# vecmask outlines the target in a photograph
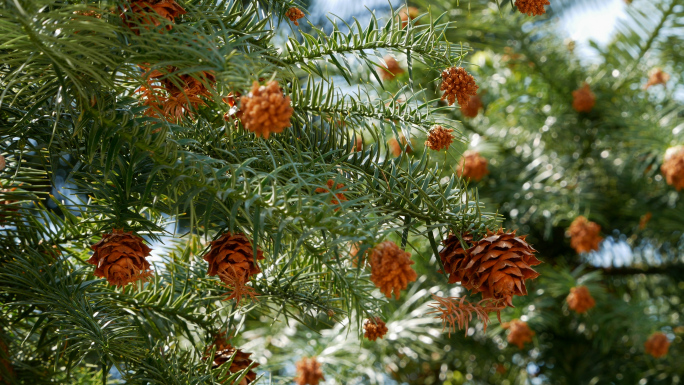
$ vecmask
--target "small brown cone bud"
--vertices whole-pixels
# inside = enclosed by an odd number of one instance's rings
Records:
[[[287,17],[297,26],[299,25],[298,20],[305,17],[305,14],[299,9],[295,7],[290,7],[286,13],[286,17]]]
[[[411,254],[402,250],[393,241],[384,241],[376,246],[373,250],[370,258],[371,272],[371,281],[390,299],[393,290],[396,299],[400,299],[400,291],[406,288],[409,282],[413,282],[417,279],[417,275],[412,266],[415,262],[410,259]]]
[[[575,249],[577,253],[581,253],[599,250],[599,245],[603,238],[599,235],[601,228],[597,223],[589,221],[583,216],[578,216],[571,224],[567,232],[571,239],[571,247]]]
[[[483,106],[481,98],[477,95],[472,95],[467,104],[460,107],[462,113],[465,117],[472,118],[476,117],[479,113],[479,111]]]
[[[570,309],[571,309],[579,314],[585,313],[589,310],[595,306],[595,301],[591,294],[586,286],[578,286],[571,288],[571,293],[567,296],[566,300]]]
[[[503,329],[509,329],[509,333],[507,337],[507,341],[512,344],[517,345],[519,349],[523,349],[525,343],[529,343],[532,342],[532,338],[536,333],[530,329],[526,322],[516,319],[512,320],[512,321],[502,324]]]
[[[670,78],[670,75],[664,72],[660,69],[655,69],[651,74],[648,81],[644,87],[645,90],[653,86],[662,84],[664,87]]]
[[[442,71],[442,83],[439,90],[444,91],[442,98],[442,100],[446,99],[449,105],[453,105],[458,100],[459,105],[462,106],[467,105],[471,97],[477,94],[478,87],[473,76],[467,73],[465,69],[461,67],[453,67]]]
[[[437,151],[443,150],[447,150],[450,146],[454,138],[453,129],[447,129],[440,126],[434,126],[429,132],[427,140],[425,143],[426,146],[431,149]]]
[[[290,119],[294,111],[291,105],[291,101],[289,96],[284,96],[276,81],[271,81],[265,86],[259,86],[259,82],[254,82],[250,93],[246,96],[240,97],[241,105],[240,109],[242,112],[241,120],[244,127],[258,136],[262,136],[267,140],[271,133],[280,133],[287,127],[291,126]]]
[[[668,352],[670,343],[666,335],[660,332],[657,332],[652,334],[644,344],[646,353],[651,355],[656,358],[664,357]]]
[[[321,367],[321,365],[316,359],[316,357],[312,357],[310,358],[303,358],[296,363],[296,370],[298,375],[295,379],[295,382],[299,385],[318,385],[320,381],[325,380]]]
[[[667,184],[671,185],[678,191],[684,189],[684,146],[677,146],[668,149],[665,154],[664,161],[661,167],[661,173],[665,176]]]
[[[547,0],[516,0],[515,5],[521,13],[527,14],[529,16],[537,15],[537,16],[545,14],[545,10],[544,5],[550,5],[550,2]]]
[[[96,277],[105,278],[109,284],[121,287],[135,281],[147,278],[151,275],[150,269],[150,265],[146,258],[150,255],[151,249],[145,245],[143,239],[129,232],[125,233],[121,230],[114,229],[111,233],[103,235],[101,240],[90,247],[95,251],[92,256],[87,262],[96,266],[94,273]]]
[[[520,296],[527,295],[525,281],[540,276],[531,266],[542,264],[533,254],[537,252],[525,241],[525,236],[516,236],[515,231],[508,233],[501,229],[496,233],[488,232],[486,237],[476,242],[472,248],[468,251],[469,259],[464,276],[468,277],[463,286],[473,291],[473,293],[482,292],[483,299],[492,299],[504,305],[513,307],[512,299],[514,295]]]
[[[578,112],[590,112],[593,108],[595,104],[596,98],[595,94],[591,90],[589,84],[585,83],[582,87],[572,92],[573,100],[573,108]]]
[[[467,280],[471,277],[464,277],[466,265],[468,264],[469,260],[467,250],[470,249],[473,239],[472,235],[468,234],[464,234],[461,238],[464,240],[462,244],[457,235],[452,234],[443,241],[444,247],[439,253],[440,258],[444,266],[445,273],[449,275],[448,283],[451,284],[461,282],[465,279],[464,286],[468,285]]]
[[[380,76],[383,80],[388,81],[393,80],[397,76],[405,72],[405,71],[394,57],[390,56],[386,56],[383,58],[386,64],[386,67],[382,67],[378,69]]]
[[[485,176],[489,174],[488,167],[488,161],[477,152],[469,150],[463,154],[463,156],[460,161],[456,172],[459,177],[471,179],[476,181],[480,181]]]
[[[222,365],[230,361],[231,357],[235,356],[229,367],[229,373],[237,373],[248,368],[252,365],[251,368],[239,383],[235,383],[234,385],[248,385],[256,380],[256,374],[252,369],[256,368],[260,364],[253,364],[253,360],[249,358],[252,353],[246,353],[227,344],[226,346],[217,345],[217,350],[214,355],[212,366],[212,369],[217,369]]]
[[[383,338],[386,333],[387,333],[388,329],[385,322],[380,319],[379,317],[375,317],[375,320],[367,319],[363,325],[364,331],[364,335],[369,341],[374,341],[378,338]]]

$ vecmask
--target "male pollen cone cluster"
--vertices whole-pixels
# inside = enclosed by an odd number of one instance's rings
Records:
[[[475,151],[467,150],[463,155],[459,162],[456,172],[459,177],[471,179],[476,181],[480,181],[485,176],[489,174],[488,165],[488,160]]]
[[[290,119],[294,111],[291,105],[291,100],[289,96],[285,96],[276,81],[269,81],[266,86],[261,86],[255,81],[249,94],[240,98],[242,115],[241,120],[244,127],[248,130],[255,133],[257,137],[263,137],[267,140],[271,133],[281,133],[286,128],[291,126]]]
[[[517,345],[519,349],[523,349],[525,343],[532,343],[532,338],[536,333],[530,329],[527,323],[518,319],[512,320],[501,325],[505,329],[509,329],[509,333],[507,337],[507,341],[512,344]]]
[[[644,89],[647,89],[653,86],[661,84],[664,86],[666,85],[670,78],[670,75],[664,72],[660,69],[655,69],[651,74],[648,81],[644,87]]]
[[[380,319],[380,318],[376,316],[374,320],[368,319],[365,322],[363,326],[364,330],[364,335],[369,341],[374,341],[378,338],[383,338],[388,331],[388,329],[385,322]]]
[[[442,83],[439,90],[444,91],[444,93],[441,100],[447,100],[450,106],[454,104],[457,100],[460,106],[467,105],[471,97],[477,94],[478,87],[473,76],[467,73],[465,69],[461,67],[452,67],[442,72]]]
[[[252,242],[244,235],[240,234],[225,233],[216,240],[211,242],[210,251],[202,258],[209,263],[208,276],[218,276],[228,286],[234,287],[234,294],[240,294],[244,292],[249,295],[244,289],[245,284],[251,276],[255,275],[262,272],[255,261],[264,259],[262,250],[257,246],[257,255],[255,259],[254,255]],[[238,295],[233,295],[228,298],[235,298],[239,303]]]
[[[437,125],[432,128],[429,132],[425,146],[435,151],[448,150],[454,138],[453,129],[447,129],[441,126]]]
[[[189,74],[181,74],[173,78],[169,75],[179,72],[178,68],[172,66],[166,67],[166,73],[159,70],[151,70],[145,66],[141,66],[146,72],[144,76],[147,80],[147,86],[141,87],[137,92],[141,94],[142,103],[148,107],[145,114],[152,117],[163,118],[172,121],[179,121],[185,114],[192,116],[192,111],[206,104],[200,97],[208,97],[212,96],[212,90],[206,86],[208,84],[212,89],[216,81],[213,72],[201,71],[194,76]]]
[[[577,253],[581,253],[599,250],[599,245],[603,238],[599,235],[601,228],[597,223],[590,221],[583,216],[579,216],[573,220],[573,221],[568,229],[568,234],[571,238],[571,247],[576,250]]]
[[[662,166],[661,167],[661,173],[665,176],[667,184],[671,185],[678,191],[684,189],[684,146],[678,146],[667,149]]]
[[[595,301],[587,287],[582,285],[583,286],[579,286],[571,288],[570,294],[566,298],[569,308],[579,314],[585,313],[592,308],[595,307]]]
[[[127,10],[122,13],[121,17],[125,25],[138,35],[140,32],[140,26],[147,30],[151,26],[157,27],[161,25],[160,17],[173,23],[177,17],[187,13],[178,3],[173,0],[133,0],[129,2],[132,13]],[[172,25],[168,24],[165,28],[168,30],[172,30]]]
[[[99,242],[91,246],[94,251],[94,255],[86,262],[97,266],[94,273],[96,277],[105,278],[109,284],[121,287],[133,282],[149,277],[151,274],[150,269],[150,265],[146,258],[150,255],[151,249],[145,245],[143,239],[129,232],[125,232],[121,229],[114,229],[112,233],[104,234]]]
[[[590,112],[593,108],[595,104],[596,100],[596,96],[591,90],[589,84],[585,83],[582,87],[572,92],[573,100],[573,108],[578,112]]]
[[[461,111],[464,116],[470,118],[474,118],[479,114],[479,110],[482,109],[483,105],[481,98],[477,95],[472,95],[466,105],[461,105]]]
[[[409,6],[411,7],[402,7],[399,12],[398,15],[400,20],[402,24],[402,28],[406,27],[409,23],[409,21],[414,19],[418,17],[420,13],[420,11],[415,7]]]
[[[545,10],[544,5],[550,5],[550,2],[547,0],[516,0],[515,5],[521,13],[527,14],[529,16],[537,15],[537,16],[545,14]]]
[[[378,71],[382,79],[386,81],[393,80],[397,76],[405,72],[405,71],[400,65],[398,61],[393,57],[388,55],[383,58],[385,62],[386,66],[384,67],[380,67]]]
[[[664,357],[668,352],[670,344],[669,340],[666,335],[660,332],[657,332],[652,334],[644,344],[645,350],[646,353],[651,355],[656,358]]]
[[[390,298],[393,290],[396,299],[400,299],[400,291],[406,288],[409,282],[413,282],[417,279],[417,275],[412,266],[415,262],[410,259],[411,254],[402,250],[393,241],[384,241],[376,246],[373,250],[370,258],[371,274],[370,280],[385,294],[387,298]]]
[[[320,381],[325,380],[321,367],[321,364],[317,360],[315,356],[310,358],[303,358],[296,363],[296,370],[298,375],[295,379],[295,382],[299,385],[318,385]]]
[[[285,15],[292,21],[294,25],[299,26],[298,20],[305,17],[305,14],[299,9],[295,7],[290,7],[292,8],[289,8]]]
[[[235,356],[228,369],[230,373],[237,373],[248,368],[252,365],[251,368],[239,383],[231,384],[234,385],[248,385],[256,380],[256,374],[252,369],[256,368],[260,364],[253,364],[253,360],[249,358],[252,353],[246,353],[227,344],[227,346],[220,346],[220,349],[215,352],[212,365],[212,369],[217,369],[222,365],[230,361],[231,357]]]

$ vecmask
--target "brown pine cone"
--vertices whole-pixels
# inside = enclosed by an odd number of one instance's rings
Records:
[[[540,275],[530,267],[541,263],[533,254],[537,252],[525,241],[525,236],[516,236],[514,231],[508,234],[502,228],[496,233],[488,232],[487,236],[479,241],[475,242],[473,247],[468,251],[469,259],[464,276],[464,287],[471,290],[475,293],[482,292],[483,299],[490,298],[513,308],[512,298],[515,295],[522,296],[527,294],[525,283],[526,279],[534,279]]]
[[[300,9],[299,9],[295,7],[290,7],[292,8],[289,8],[285,15],[287,17],[295,24],[293,25],[299,26],[298,20],[306,16],[305,15]]]
[[[393,290],[396,299],[400,299],[400,291],[406,288],[409,282],[414,282],[417,278],[417,274],[411,266],[415,263],[410,259],[411,254],[402,250],[393,241],[384,241],[376,246],[373,250],[370,260],[371,270],[371,280],[389,299]]]
[[[388,81],[393,80],[397,76],[405,72],[405,71],[394,57],[388,55],[383,58],[386,64],[386,67],[382,67],[378,69],[380,76],[383,80]]]
[[[427,140],[424,145],[433,150],[437,151],[444,150],[448,150],[454,138],[453,129],[446,129],[441,126],[437,125],[432,128],[429,132]]]
[[[259,82],[254,82],[251,91],[248,95],[241,97],[241,105],[240,109],[242,112],[241,120],[244,127],[248,130],[255,133],[257,137],[262,136],[267,140],[271,133],[281,133],[287,127],[291,126],[290,119],[294,111],[291,105],[291,100],[289,96],[285,96],[276,81],[269,81],[266,86],[259,86]]]
[[[379,317],[375,317],[375,320],[367,319],[363,326],[365,332],[364,335],[369,341],[374,341],[378,338],[383,338],[388,331],[388,329],[385,322],[380,319]]]
[[[237,373],[253,365],[247,373],[239,383],[232,385],[247,385],[256,380],[256,373],[252,370],[260,365],[258,364],[252,365],[253,361],[249,358],[252,353],[247,353],[243,352],[239,349],[237,349],[228,344],[225,348],[216,351],[213,360],[212,369],[215,369],[230,361],[231,357],[234,355],[233,361],[230,365],[229,370],[230,373]]]
[[[151,276],[150,265],[146,259],[150,255],[151,249],[145,245],[143,239],[129,232],[125,233],[121,230],[114,229],[111,233],[103,235],[101,240],[90,247],[95,251],[92,257],[86,262],[97,266],[94,273],[96,277],[105,278],[109,284],[115,285],[121,287],[129,283],[143,279]]]
[[[501,325],[505,329],[510,329],[507,337],[507,341],[512,344],[517,345],[520,349],[524,349],[524,344],[532,342],[532,338],[536,333],[530,329],[526,322],[520,321],[519,319],[515,319],[511,321]]]
[[[465,268],[469,261],[467,249],[470,249],[474,238],[469,234],[465,234],[461,237],[464,241],[463,245],[456,234],[450,234],[443,242],[444,247],[442,249],[439,253],[440,258],[444,266],[446,274],[449,274],[449,278],[448,283],[451,284],[461,282],[465,279],[464,286],[468,286],[468,280],[470,277],[464,276],[466,271]]]
[[[571,293],[567,296],[566,300],[570,309],[571,309],[579,314],[585,313],[592,308],[595,307],[595,301],[591,294],[586,286],[578,286],[571,288]]]
[[[684,189],[684,146],[677,146],[668,149],[665,155],[663,164],[661,166],[661,173],[665,176],[667,184],[671,185],[678,191]]]
[[[460,107],[462,113],[465,117],[472,118],[476,117],[478,115],[479,111],[483,106],[481,98],[477,95],[473,95],[470,99],[466,105]]]
[[[485,176],[489,174],[487,159],[481,156],[477,151],[467,150],[463,155],[460,161],[456,172],[459,177],[471,179],[476,181],[480,181]]]
[[[669,340],[666,335],[660,332],[657,332],[652,334],[644,344],[646,353],[651,355],[656,358],[659,358],[667,355],[669,348],[670,344]]]
[[[309,358],[303,358],[298,362],[296,364],[296,368],[298,376],[295,378],[295,382],[299,385],[318,385],[321,380],[325,380],[321,367],[321,365],[316,359],[316,357]]]
[[[644,87],[644,89],[648,89],[652,86],[661,84],[665,86],[665,84],[669,81],[670,77],[670,75],[664,72],[660,69],[655,69],[651,74],[647,83]]]
[[[461,67],[453,67],[442,71],[442,78],[443,80],[439,90],[444,91],[442,98],[442,100],[447,99],[449,105],[453,105],[457,99],[460,106],[467,105],[470,99],[470,97],[476,95],[478,87],[473,76],[467,73],[465,69]]]
[[[262,272],[255,261],[252,243],[244,234],[236,234],[226,233],[211,243],[210,251],[202,258],[209,263],[208,275],[213,276],[218,275],[223,282],[229,285],[243,284],[248,281],[250,277]],[[257,256],[256,260],[260,260],[264,259],[262,250],[257,246]]]
[[[589,221],[583,216],[577,216],[568,229],[568,234],[571,238],[571,246],[575,249],[577,253],[581,253],[599,250],[599,245],[603,238],[599,235],[601,228],[597,223]]]
[[[572,92],[573,100],[573,108],[578,112],[590,112],[593,108],[595,104],[596,98],[595,94],[591,90],[589,84],[585,83],[582,87]]]
[[[544,6],[546,5],[550,5],[550,2],[547,0],[516,0],[515,5],[521,13],[527,14],[528,16],[537,15],[542,15],[546,13]]]

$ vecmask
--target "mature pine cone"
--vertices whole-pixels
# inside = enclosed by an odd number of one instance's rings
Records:
[[[670,344],[669,340],[666,335],[660,332],[657,332],[652,334],[644,344],[646,353],[651,355],[656,358],[664,357],[668,352]]]
[[[295,24],[293,25],[299,26],[298,20],[306,16],[305,15],[300,9],[299,9],[295,7],[290,7],[292,8],[289,8],[285,15]]]
[[[589,310],[595,306],[595,301],[591,294],[586,286],[578,286],[572,288],[570,293],[566,298],[569,308],[580,314],[587,312]]]
[[[512,344],[517,345],[519,349],[523,349],[525,343],[532,342],[532,338],[536,333],[530,329],[526,322],[516,319],[512,320],[512,321],[502,324],[503,329],[510,329],[507,337],[507,341]]]
[[[325,380],[323,373],[321,369],[321,365],[316,359],[316,357],[309,358],[303,358],[298,362],[296,364],[296,368],[298,376],[295,381],[299,385],[318,385],[321,380]]]
[[[469,234],[462,235],[463,245],[456,234],[452,234],[443,241],[444,246],[439,253],[440,258],[444,267],[446,274],[449,274],[448,284],[463,282],[464,287],[468,286],[469,280],[470,277],[464,277],[466,265],[468,264],[469,260],[467,250],[471,248],[473,237]]]
[[[386,67],[381,67],[378,71],[382,79],[387,81],[392,80],[397,76],[405,72],[405,71],[400,65],[398,61],[393,57],[388,55],[383,58],[386,64]]]
[[[374,321],[370,319],[366,320],[363,327],[365,332],[364,336],[371,341],[375,341],[378,338],[383,338],[386,333],[387,333],[388,329],[385,322],[380,319],[379,317],[375,317]]]
[[[480,181],[485,176],[489,174],[487,165],[488,165],[487,159],[483,157],[477,152],[469,150],[463,154],[456,171],[457,175],[463,178],[468,178],[476,181]]]
[[[213,361],[212,368],[215,369],[228,362],[233,355],[235,355],[229,369],[229,373],[236,373],[248,368],[251,364],[252,366],[245,376],[239,383],[233,385],[247,385],[256,380],[256,374],[252,369],[256,368],[259,364],[252,365],[253,362],[249,357],[252,353],[247,353],[243,352],[239,349],[236,349],[229,344],[224,349],[218,350],[215,353]]]
[[[477,116],[480,110],[483,106],[481,98],[477,95],[473,95],[470,99],[466,105],[461,106],[461,111],[464,116],[469,118],[473,118]]]
[[[661,167],[661,172],[665,177],[668,184],[674,187],[679,191],[684,189],[684,146],[677,146],[668,149],[665,154],[664,161]]]
[[[150,255],[151,249],[145,245],[143,239],[129,232],[125,233],[121,230],[114,229],[111,233],[103,235],[102,239],[91,247],[95,252],[87,262],[96,266],[95,276],[105,278],[109,284],[120,286],[124,286],[130,283],[151,276],[150,265],[145,258]]]
[[[591,91],[590,86],[586,83],[584,83],[583,87],[576,90],[572,92],[573,100],[573,108],[578,112],[590,112],[593,108],[595,104],[596,98],[595,94]]]
[[[448,150],[454,138],[453,129],[446,129],[441,126],[437,125],[432,128],[429,132],[427,140],[425,143],[425,146],[433,150],[437,151],[444,150]]]
[[[542,263],[533,255],[537,251],[525,242],[525,236],[516,236],[514,231],[508,234],[501,229],[496,233],[488,232],[487,236],[479,241],[468,251],[469,259],[464,276],[468,277],[467,284],[463,286],[475,293],[482,292],[484,300],[490,298],[513,308],[512,299],[514,295],[527,295],[525,284],[526,279],[534,279],[540,275],[530,267]]]
[[[291,105],[290,97],[284,95],[276,81],[269,81],[266,86],[259,86],[259,82],[254,82],[251,91],[248,95],[241,97],[241,105],[240,109],[242,112],[241,120],[244,127],[248,130],[253,132],[258,136],[262,136],[267,140],[271,133],[280,133],[287,127],[291,126],[290,119],[294,111]]]
[[[442,100],[447,99],[449,105],[453,105],[456,100],[458,100],[459,105],[463,106],[468,104],[470,97],[476,95],[478,87],[473,76],[467,73],[465,69],[461,67],[453,67],[442,71],[442,78],[443,80],[439,90],[444,91],[442,98]]]
[[[571,246],[579,253],[594,251],[599,249],[599,245],[603,238],[599,235],[601,228],[597,223],[589,221],[583,216],[577,216],[568,229],[568,234],[571,238]]]
[[[373,250],[370,260],[371,270],[371,280],[389,299],[393,290],[396,299],[400,299],[400,291],[406,288],[408,283],[416,280],[417,274],[411,266],[415,263],[410,259],[411,254],[402,250],[393,241],[384,241],[376,246]]]
[[[244,283],[248,281],[251,276],[260,273],[261,271],[255,262],[252,243],[247,237],[242,234],[236,234],[226,233],[216,240],[211,242],[210,251],[204,256],[204,260],[209,262],[208,276],[213,276],[218,275],[223,282],[230,285],[235,285],[237,281]],[[262,251],[257,246],[257,256],[256,260],[260,260],[264,259]]]
[[[537,15],[543,15],[545,12],[544,5],[550,5],[550,2],[547,0],[516,0],[515,5],[518,8],[519,12],[527,14],[528,16]]]

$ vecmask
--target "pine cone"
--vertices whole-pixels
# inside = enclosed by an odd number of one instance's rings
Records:
[[[595,307],[595,301],[591,294],[586,286],[579,286],[571,288],[570,294],[566,298],[569,308],[573,310],[579,314],[585,313],[592,308]]]
[[[542,15],[546,13],[544,6],[546,5],[550,5],[550,2],[547,0],[516,0],[515,5],[521,13],[527,14],[528,16],[537,15]]]
[[[507,341],[512,344],[517,345],[519,349],[523,349],[525,343],[532,342],[532,337],[536,334],[529,327],[526,322],[520,321],[519,319],[515,319],[511,321],[501,325],[505,329],[510,329],[507,337]]]
[[[596,98],[595,94],[591,91],[590,87],[586,82],[582,87],[572,92],[573,100],[573,108],[578,112],[590,112],[593,108],[595,104]]]
[[[256,264],[253,252],[253,246],[250,240],[242,234],[237,234],[225,233],[219,238],[211,243],[210,251],[202,258],[209,263],[208,275],[213,276],[218,275],[223,282],[229,285],[234,285],[238,282],[243,284],[248,281],[250,277],[261,272],[260,268]],[[257,256],[256,260],[260,260],[264,259],[262,250],[257,246]]]
[[[299,385],[318,385],[321,380],[325,380],[323,373],[321,369],[321,365],[316,359],[316,357],[309,358],[303,358],[298,362],[296,364],[296,368],[298,376],[294,381]]]
[[[365,332],[364,335],[369,341],[374,341],[378,338],[383,338],[386,333],[387,333],[388,329],[385,322],[380,319],[379,317],[375,317],[375,320],[367,319],[363,326]]]
[[[507,233],[501,229],[496,233],[488,232],[487,236],[479,241],[468,251],[469,259],[464,276],[469,277],[463,286],[475,293],[482,292],[483,299],[491,298],[513,308],[512,298],[515,295],[527,295],[525,284],[526,279],[534,279],[540,275],[530,267],[542,263],[533,255],[537,251],[525,242],[525,236],[516,237],[515,232]]]
[[[475,82],[474,77],[467,73],[465,69],[461,67],[452,67],[442,72],[442,78],[443,80],[439,90],[444,91],[444,93],[441,99],[447,99],[449,105],[452,106],[457,99],[460,106],[467,105],[470,99],[470,97],[476,95],[478,87]]]
[[[237,384],[232,385],[247,385],[256,380],[256,373],[252,370],[260,365],[258,364],[252,365],[253,361],[249,358],[252,353],[247,353],[243,352],[239,349],[237,349],[228,344],[225,348],[216,351],[213,360],[212,369],[215,369],[230,361],[231,357],[235,355],[229,369],[229,373],[237,373],[251,366],[252,366],[243,379]]]
[[[665,176],[667,184],[675,187],[677,191],[684,189],[684,146],[677,146],[668,149],[665,154],[664,161],[661,167],[661,173]]]
[[[402,23],[402,28],[406,27],[408,25],[409,21],[414,19],[418,17],[420,13],[420,11],[415,7],[402,7],[398,13],[399,18]]]
[[[644,89],[648,89],[652,86],[661,84],[665,86],[665,84],[669,81],[670,77],[670,75],[664,72],[660,69],[655,69],[651,74],[647,83],[644,87]]]
[[[465,117],[472,118],[476,117],[478,115],[479,111],[483,106],[481,99],[478,95],[473,95],[470,99],[467,104],[460,107],[462,113]]]
[[[276,81],[271,81],[265,86],[259,86],[259,82],[254,82],[250,93],[246,96],[241,97],[241,107],[242,115],[241,120],[244,127],[258,136],[262,136],[267,140],[271,133],[280,133],[287,127],[291,126],[290,119],[294,111],[291,105],[291,101],[289,96],[284,96]]]
[[[575,249],[577,253],[581,253],[599,250],[599,245],[603,238],[599,235],[601,228],[597,223],[589,221],[583,216],[577,216],[568,229],[568,234],[571,238],[571,247]]]
[[[660,332],[657,332],[652,334],[644,344],[646,353],[651,355],[656,358],[664,357],[668,352],[670,344],[669,340],[666,335]]]
[[[444,150],[448,150],[454,138],[453,129],[446,129],[441,126],[437,125],[432,128],[429,132],[427,140],[425,143],[426,146],[431,149],[437,151]]]
[[[94,274],[97,277],[105,278],[109,284],[115,285],[121,287],[135,281],[147,278],[151,275],[150,269],[150,265],[146,259],[150,255],[151,249],[145,245],[143,239],[129,232],[125,233],[121,230],[114,229],[111,233],[103,235],[101,240],[90,247],[95,251],[92,256],[87,262],[96,266]]]
[[[411,254],[402,250],[393,241],[384,241],[376,246],[373,250],[370,260],[371,270],[371,280],[389,299],[393,290],[397,301],[400,297],[400,291],[407,287],[408,283],[416,280],[417,274],[411,266],[415,263],[410,259]]]
[[[382,67],[378,69],[380,76],[383,80],[388,81],[393,80],[397,76],[405,72],[398,62],[394,57],[388,55],[383,58],[386,64],[386,67]]]
[[[482,157],[478,152],[468,150],[463,155],[460,161],[456,172],[459,177],[473,179],[471,180],[480,181],[485,176],[489,174],[487,158]]]
[[[161,24],[159,17],[166,19],[173,23],[176,17],[187,13],[182,7],[173,0],[132,0],[130,3],[130,12],[126,11],[121,14],[122,19],[125,25],[138,35],[142,25],[144,29],[149,29],[149,26],[159,27]],[[165,27],[168,31],[172,29],[172,25],[168,25]]]
[[[452,284],[464,281],[463,286],[469,286],[469,277],[464,275],[466,270],[465,269],[469,261],[467,249],[470,249],[473,239],[472,235],[468,234],[464,234],[462,237],[464,244],[461,243],[457,235],[452,234],[443,241],[444,246],[439,253],[440,258],[444,267],[446,273],[449,274],[448,284]]]
[[[299,26],[298,20],[306,16],[305,15],[300,9],[299,9],[295,7],[290,7],[292,8],[289,8],[285,15],[295,24],[293,25]]]

